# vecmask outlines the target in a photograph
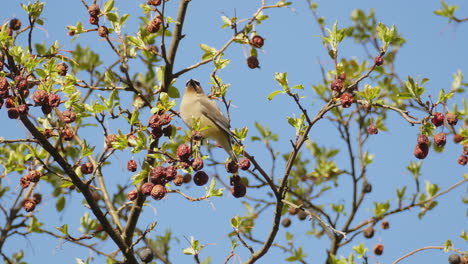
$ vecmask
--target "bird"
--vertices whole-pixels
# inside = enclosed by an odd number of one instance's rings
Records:
[[[197,80],[191,79],[187,81],[187,82],[180,106],[180,115],[185,124],[191,129],[193,129],[193,123],[194,119],[200,119],[200,127],[206,127],[206,129],[200,131],[202,137],[215,140],[230,156],[233,161],[237,161],[237,158],[232,148],[232,140],[234,136],[230,129],[230,122],[223,114],[215,102],[210,99],[204,92],[200,84]]]

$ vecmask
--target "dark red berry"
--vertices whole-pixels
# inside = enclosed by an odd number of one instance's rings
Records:
[[[297,215],[298,219],[302,221],[306,219],[308,216],[307,212],[306,212],[303,210],[299,210],[298,214]]]
[[[76,113],[71,110],[68,110],[68,109],[64,111],[61,114],[62,121],[65,123],[71,123],[75,121],[76,117]]]
[[[369,125],[367,129],[368,134],[373,135],[378,134],[378,129],[375,124],[373,124],[373,123]]]
[[[9,27],[10,29],[16,31],[20,29],[22,24],[21,20],[17,19],[18,18],[14,18],[10,20]]]
[[[62,132],[61,136],[63,140],[68,141],[72,140],[74,136],[74,131],[71,129],[67,127],[65,127],[62,131]]]
[[[420,134],[417,139],[417,144],[422,145],[420,144],[424,144],[428,145],[429,144],[429,140],[427,136],[423,134]]]
[[[183,176],[179,174],[175,176],[173,180],[173,183],[177,186],[181,186],[184,182],[184,176]]]
[[[286,228],[290,226],[291,224],[291,219],[287,217],[283,219],[281,223],[283,226],[284,227]]]
[[[238,164],[236,161],[229,159],[225,164],[226,171],[229,173],[233,173],[234,174],[238,172],[239,165]]]
[[[28,176],[29,175],[24,175],[26,176],[21,177],[20,181],[20,185],[23,189],[29,187],[31,181],[30,180]]]
[[[415,147],[414,152],[414,156],[419,159],[423,159],[427,157],[429,149],[428,145],[426,144],[417,144]]]
[[[141,193],[148,196],[149,195],[150,195],[152,190],[154,186],[155,185],[151,182],[147,182],[143,184],[141,188]]]
[[[98,29],[98,34],[99,36],[104,38],[108,36],[109,32],[108,28],[105,26],[100,26]]]
[[[36,202],[32,199],[28,198],[23,201],[23,208],[24,208],[26,212],[30,212],[34,210],[36,205]]]
[[[160,5],[162,0],[148,0],[148,5],[158,6]]]
[[[231,194],[236,198],[240,198],[245,196],[246,194],[246,186],[242,182],[238,182],[240,183],[236,184],[232,187],[231,188]]]
[[[203,137],[202,136],[200,132],[198,131],[192,131],[191,139],[195,141],[199,141],[202,140]]]
[[[34,193],[32,197],[32,198],[36,204],[40,204],[42,200],[42,195],[39,193]]]
[[[5,77],[0,77],[0,90],[5,90],[9,89],[10,85],[8,81]]]
[[[118,138],[117,135],[113,134],[110,134],[105,137],[105,143],[108,148],[112,148],[112,143],[117,141]]]
[[[43,105],[48,104],[49,100],[49,97],[47,92],[43,90],[37,90],[33,93],[32,98],[35,103],[39,105]]]
[[[132,171],[130,172],[134,172],[136,171],[138,166],[137,165],[136,161],[134,160],[129,160],[127,164],[127,170]]]
[[[14,108],[16,105],[14,98],[11,96],[7,98],[6,99],[5,104],[6,108]]]
[[[90,16],[89,19],[89,23],[92,25],[98,25],[99,23],[99,17],[95,16]]]
[[[203,160],[199,157],[195,158],[192,162],[191,167],[192,165],[193,170],[197,171],[201,170],[204,166]]]
[[[56,66],[57,71],[59,75],[64,76],[67,74],[68,69],[68,65],[65,63],[61,62],[62,63],[58,63]]]
[[[387,220],[383,220],[385,221],[382,221],[381,226],[382,229],[389,229],[390,226],[388,221]]]
[[[177,174],[177,170],[176,168],[172,166],[169,166],[165,168],[165,173],[164,171],[165,177],[167,182],[173,180]]]
[[[446,134],[442,132],[437,134],[434,137],[434,142],[436,146],[441,147],[445,146],[446,142]]]
[[[351,105],[354,101],[353,95],[352,95],[348,93],[343,93],[340,98],[340,102],[342,107],[345,108],[347,108],[351,106]]]
[[[88,12],[90,16],[98,16],[100,13],[100,9],[98,5],[97,4],[93,4],[88,7]]]
[[[171,125],[164,127],[162,131],[163,131],[164,136],[169,137],[171,137],[173,129],[173,126]]]
[[[149,22],[148,24],[147,22],[146,28],[149,33],[155,33],[159,31],[160,25],[161,24],[155,24],[151,22]]]
[[[372,191],[372,184],[366,181],[365,183],[364,181],[363,188],[363,192],[366,193],[371,193]]]
[[[156,140],[162,137],[163,133],[162,128],[160,127],[155,127],[157,128],[153,128],[151,132],[151,136]]]
[[[330,86],[331,90],[338,92],[340,92],[343,88],[343,81],[341,79],[337,79],[333,81]]]
[[[191,182],[192,178],[192,175],[187,173],[187,175],[186,173],[183,177],[183,181],[184,183],[188,183]]]
[[[244,171],[249,169],[250,167],[250,160],[248,158],[244,158],[239,161],[239,166],[241,170],[245,170]]]
[[[12,119],[17,119],[19,116],[19,112],[17,108],[9,108],[7,112],[9,118]]]
[[[299,209],[295,207],[289,207],[288,209],[288,213],[291,215],[296,215],[298,213]]]
[[[44,129],[43,133],[42,134],[47,138],[49,138],[53,136],[57,136],[53,133],[53,130],[51,129]]]
[[[143,248],[145,249],[140,250],[138,254],[142,262],[147,263],[151,262],[154,258],[154,254],[150,248]],[[160,1],[162,0],[158,0]]]
[[[84,174],[91,174],[93,172],[94,168],[93,164],[90,162],[86,162],[81,165],[81,172]]]
[[[457,124],[458,120],[458,118],[456,114],[452,113],[447,113],[446,115],[446,119],[448,124],[454,126]]]
[[[259,68],[259,61],[257,57],[255,56],[251,56],[247,58],[246,62],[249,68],[253,69],[258,68]]]
[[[461,264],[461,259],[459,255],[457,254],[451,254],[448,259],[449,263],[452,264]]]
[[[48,96],[48,105],[53,108],[56,107],[58,107],[60,104],[60,96],[55,93],[53,93]]]
[[[51,113],[52,109],[52,107],[51,107],[47,104],[45,104],[41,106],[41,111],[42,109],[43,114],[47,115]]]
[[[16,88],[19,90],[23,90],[28,89],[28,82],[26,78],[22,76],[18,76],[16,77],[15,78]]]
[[[363,235],[364,237],[369,239],[373,237],[374,235],[375,230],[374,230],[373,226],[369,225],[371,226],[369,226],[364,229],[363,230]]]
[[[152,188],[151,193],[152,198],[156,200],[160,200],[164,198],[167,192],[166,188],[162,185],[157,184]]]
[[[205,185],[208,181],[209,178],[207,174],[203,171],[199,171],[194,175],[193,179],[194,183],[199,186]]]
[[[26,176],[30,182],[38,182],[42,176],[42,173],[36,170],[30,170]]]
[[[382,65],[384,61],[383,57],[379,55],[380,56],[377,56],[375,57],[374,62],[376,66],[380,66]]]
[[[132,190],[128,192],[127,195],[128,200],[133,201],[138,197],[138,191],[136,190]]]
[[[179,159],[185,161],[189,159],[192,153],[191,147],[186,144],[182,144],[180,145],[179,145],[176,151],[176,154]]]
[[[461,157],[460,155],[457,161],[458,163],[459,164],[463,166],[465,166],[468,162],[468,157],[465,155],[461,155]]]
[[[433,118],[431,120],[433,124],[437,127],[442,126],[444,122],[444,118],[445,118],[443,114],[439,112],[435,112],[434,114],[433,112]]]
[[[380,244],[376,244],[374,248],[374,254],[378,255],[382,255],[384,250],[384,245],[379,243]]]
[[[256,48],[261,48],[264,44],[264,38],[258,35],[254,35],[256,36],[253,36],[251,41],[250,44]]]
[[[152,169],[150,175],[150,179],[153,184],[165,184],[166,180],[165,178],[166,176],[166,169],[162,166],[158,166],[153,168]]]
[[[29,110],[29,109],[28,105],[24,104],[22,104],[17,107],[19,108],[17,108],[20,115],[27,115]]]

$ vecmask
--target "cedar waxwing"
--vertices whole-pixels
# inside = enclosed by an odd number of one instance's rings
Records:
[[[223,114],[214,101],[210,100],[208,96],[204,92],[198,81],[191,79],[186,84],[186,88],[180,106],[180,115],[187,126],[192,130],[192,120],[200,118],[200,128],[207,127],[207,129],[200,131],[201,135],[205,138],[216,140],[221,147],[227,152],[234,161],[238,160],[232,149],[231,138],[233,135],[230,129],[230,124],[228,119]]]

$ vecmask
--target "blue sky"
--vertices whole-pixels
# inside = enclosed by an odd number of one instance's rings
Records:
[[[269,93],[280,88],[274,79],[274,72],[288,72],[289,83],[305,85],[305,102],[309,104],[310,113],[317,111],[321,104],[309,87],[321,82],[320,66],[330,70],[333,66],[319,38],[320,31],[304,1],[294,1],[291,9],[266,10],[270,18],[255,29],[266,39],[264,48],[259,54],[261,69],[248,69],[244,62],[248,49],[236,44],[226,51],[225,57],[231,59],[229,67],[220,72],[220,76],[231,85],[228,96],[236,107],[231,110],[232,127],[249,126],[251,135],[255,135],[254,122],[258,120],[280,136],[280,141],[273,146],[283,153],[289,149],[289,139],[294,136],[294,130],[287,125],[286,117],[299,114],[290,98],[279,96],[269,103],[266,98]],[[378,20],[388,25],[395,24],[407,43],[399,52],[395,66],[400,76],[426,77],[430,79],[426,87],[428,93],[436,97],[440,88],[448,89],[457,70],[468,72],[466,45],[468,41],[468,24],[448,24],[446,19],[436,16],[432,12],[440,7],[439,1],[424,1],[328,0],[319,2],[318,13],[326,18],[328,28],[335,20],[343,27],[351,25],[349,17],[352,10],[359,8],[367,11],[374,7]],[[208,246],[201,254],[201,258],[212,256],[213,263],[221,263],[229,253],[230,243],[227,234],[232,231],[228,220],[236,214],[243,215],[245,210],[240,201],[228,195],[195,204],[172,194],[168,199],[157,202],[151,200],[140,222],[141,228],[156,220],[158,225],[151,235],[161,235],[167,227],[172,229],[179,242],[171,245],[173,263],[192,263],[192,258],[181,254],[181,249],[188,247],[186,239],[192,235]],[[439,199],[439,206],[421,221],[417,219],[418,208],[389,218],[391,229],[377,232],[372,240],[356,239],[352,245],[362,242],[371,249],[378,241],[385,245],[385,253],[377,259],[370,258],[370,262],[391,263],[403,254],[420,247],[442,245],[446,239],[451,239],[456,248],[466,249],[466,243],[459,238],[461,230],[466,227],[467,208],[460,200],[467,190],[466,184]],[[412,153],[418,129],[410,126],[396,114],[390,112],[387,126],[390,131],[371,138],[366,148],[377,156],[369,169],[369,179],[373,184],[373,191],[366,200],[356,222],[372,216],[372,200],[383,201],[389,199],[395,205],[395,187],[406,185],[413,191],[412,176],[404,169],[409,160],[415,160]],[[185,35],[176,59],[176,70],[197,62],[203,54],[198,44],[203,43],[213,47],[221,47],[233,33],[221,27],[220,15],[248,17],[259,7],[260,1],[245,0],[231,1],[204,0],[191,2],[184,28]],[[34,38],[39,42],[52,43],[59,39],[63,50],[70,50],[78,43],[90,44],[93,50],[105,54],[104,62],[111,62],[116,59],[105,41],[99,40],[93,35],[80,37],[72,44],[67,34],[66,25],[72,25],[81,20],[87,25],[87,12],[79,0],[59,1],[47,1],[43,15],[46,19],[44,27],[34,32]],[[23,247],[28,263],[72,263],[75,257],[87,258],[89,251],[69,243],[62,244],[54,238],[35,234],[28,239],[16,238],[6,241],[5,250],[9,254]],[[449,138],[444,154],[432,152],[423,164],[421,181],[429,180],[444,189],[458,181],[467,170],[455,163],[461,148],[453,144]],[[81,204],[81,198],[75,195],[62,213],[54,213],[55,202],[46,183],[38,185],[45,201],[39,207],[38,217],[47,223],[50,230],[67,222],[74,234],[78,236],[79,217],[87,210]],[[302,243],[309,263],[322,262],[329,241],[305,235],[311,224],[295,220],[289,229],[281,229],[278,235],[279,242],[284,242],[285,231],[293,233],[298,243]],[[338,141],[338,135],[331,124],[322,119],[311,131],[311,138],[323,145],[339,148],[345,143]],[[132,175],[124,169],[130,153],[117,151],[114,167],[105,170],[110,183],[127,183]],[[124,31],[135,34],[140,1],[115,1],[120,12],[132,15]],[[416,254],[403,263],[444,263],[449,254],[433,250]],[[175,84],[180,90],[189,78],[199,79],[207,91],[212,65],[206,65],[181,77]],[[6,21],[12,17],[17,17],[25,21],[26,17],[18,3],[23,1],[9,1],[4,3],[0,21]],[[0,119],[8,130],[2,129],[2,138],[14,138],[25,134],[25,129],[16,121],[7,119],[4,113]],[[341,44],[340,57],[364,59],[364,51],[350,39]],[[350,199],[349,186],[345,181],[338,189],[322,198],[323,202],[334,203]],[[254,238],[265,238],[271,223],[271,211],[258,219]],[[260,145],[251,143],[247,148],[268,168],[268,154]],[[260,263],[282,263],[285,254],[275,248]],[[449,4],[459,5],[459,17],[468,16],[468,1],[449,0]],[[248,251],[240,245],[236,251],[239,260],[247,260]],[[178,1],[168,1],[168,14],[174,17]],[[204,189],[191,187],[186,191],[196,197],[204,194]],[[346,156],[338,156],[337,165],[347,166]],[[338,254],[347,256],[352,250],[345,246]],[[115,247],[109,243],[100,249],[111,251]],[[109,123],[110,130],[117,131],[119,124]],[[264,193],[252,191],[252,196],[261,197]],[[138,66],[131,66],[131,71],[139,72]],[[176,125],[184,126],[181,120],[176,120]],[[219,167],[217,171],[222,173],[225,168]],[[222,150],[214,152],[223,156]],[[26,43],[24,36],[19,43]],[[90,137],[94,131],[88,130]],[[256,250],[260,245],[253,245]],[[98,146],[103,144],[96,140]],[[12,177],[11,182],[18,180]]]

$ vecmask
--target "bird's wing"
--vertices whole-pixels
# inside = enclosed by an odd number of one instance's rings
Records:
[[[216,103],[208,99],[206,100],[202,100],[204,101],[200,103],[202,109],[201,110],[202,114],[212,122],[219,128],[229,135],[232,138],[237,142],[238,142],[235,135],[230,131],[230,125],[229,120],[225,117],[217,106]]]

